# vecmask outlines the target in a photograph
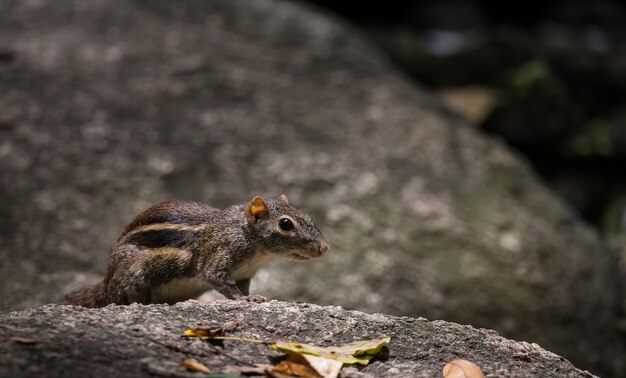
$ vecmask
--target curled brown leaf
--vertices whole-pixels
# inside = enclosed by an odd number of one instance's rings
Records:
[[[19,336],[9,336],[9,339],[14,342],[19,344],[23,344],[30,345],[40,343],[41,341],[30,338],[23,337]]]
[[[187,359],[189,358],[182,357],[180,361],[180,364],[190,371],[206,373],[210,373],[210,369],[201,363],[194,359]]]
[[[484,375],[478,366],[469,361],[461,359],[457,359],[449,362],[444,366],[443,371],[443,378],[484,378]]]

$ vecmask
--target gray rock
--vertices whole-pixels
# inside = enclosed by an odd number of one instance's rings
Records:
[[[5,335],[30,339],[33,345],[16,342],[7,337],[0,338],[0,376],[93,377],[132,377],[145,376],[192,377],[198,374],[186,372],[179,362],[182,357],[197,359],[216,373],[235,367],[246,366],[242,362],[254,364],[268,364],[269,358],[283,355],[263,345],[238,341],[225,341],[222,348],[214,347],[203,341],[181,338],[184,329],[198,327],[221,327],[243,317],[243,323],[227,335],[237,337],[268,341],[280,340],[321,345],[339,345],[357,340],[391,337],[391,343],[370,364],[360,371],[348,370],[355,377],[439,377],[446,362],[460,358],[473,362],[489,377],[594,377],[589,373],[578,369],[565,359],[534,344],[511,341],[500,336],[494,331],[440,321],[346,311],[339,307],[273,301],[262,305],[231,301],[199,302],[191,300],[174,305],[149,305],[111,306],[95,310],[72,306],[51,305],[7,314],[0,316],[0,331]]]
[[[155,202],[168,199],[195,199],[219,206],[242,202],[258,194],[276,196],[284,191],[291,201],[310,212],[332,246],[328,257],[305,264],[279,264],[258,274],[251,290],[273,298],[302,300],[374,312],[435,318],[496,329],[505,336],[539,343],[594,371],[609,375],[624,372],[624,348],[615,324],[619,303],[615,258],[599,239],[567,206],[545,189],[523,161],[497,141],[476,132],[396,71],[378,54],[338,21],[293,2],[228,0],[163,2],[156,0],[48,0],[32,1],[4,0],[0,5],[0,181],[0,310],[7,311],[52,302],[65,293],[98,281],[105,269],[108,249],[132,217]]]

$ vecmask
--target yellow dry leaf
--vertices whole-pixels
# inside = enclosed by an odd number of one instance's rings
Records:
[[[193,329],[188,329],[184,330],[183,335],[189,337],[200,337],[204,338],[209,337],[214,337],[219,335],[214,329],[208,328],[191,328]]]
[[[458,359],[459,360],[454,360],[446,364],[443,369],[443,378],[484,378],[484,375],[478,366],[466,360]]]
[[[386,345],[390,342],[390,337],[386,338],[358,341],[340,346],[335,346],[323,347],[301,343],[293,343],[278,341],[271,343],[270,346],[274,349],[282,351],[286,353],[300,353],[329,358],[347,364],[356,364],[367,365],[370,359],[382,349]]]
[[[227,332],[231,331],[238,327],[244,320],[243,315],[236,320],[237,321],[230,322],[221,327],[201,328],[193,328],[184,330],[183,335],[187,337],[210,338],[225,336]]]
[[[185,367],[188,370],[195,372],[210,373],[210,369],[201,363],[194,359],[190,359],[183,357],[180,361],[181,365]]]

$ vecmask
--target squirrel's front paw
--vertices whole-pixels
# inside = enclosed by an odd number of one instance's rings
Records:
[[[247,295],[249,296],[244,296],[238,299],[250,302],[258,303],[262,303],[267,301],[267,298],[263,296],[259,295]]]

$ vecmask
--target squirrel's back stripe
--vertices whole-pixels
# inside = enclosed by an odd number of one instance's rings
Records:
[[[120,237],[121,240],[125,235],[139,227],[149,225],[162,224],[198,225],[206,222],[211,214],[219,210],[202,203],[179,201],[172,201],[158,204],[146,210],[135,218],[125,229]]]
[[[177,248],[187,244],[189,240],[197,236],[197,231],[205,226],[192,226],[172,224],[152,224],[154,225],[142,226],[132,231],[124,237],[124,242],[147,248],[155,248],[170,247]]]

